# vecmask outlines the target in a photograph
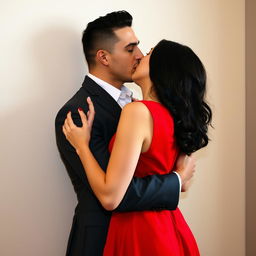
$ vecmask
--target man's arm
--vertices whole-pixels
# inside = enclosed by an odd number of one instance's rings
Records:
[[[125,212],[128,211],[157,210],[161,210],[165,209],[172,210],[176,209],[179,199],[180,190],[180,186],[178,178],[175,173],[171,173],[164,175],[152,175],[142,178],[138,178],[134,177],[131,182],[125,195],[123,199],[115,211]]]
[[[173,172],[169,174],[163,175],[151,175],[144,178],[133,178],[123,199],[120,204],[115,210],[120,212],[141,210],[157,210],[164,209],[173,210],[177,207],[179,199],[180,192],[184,192],[188,190],[188,185],[194,173],[195,169],[195,158],[192,156],[189,157],[182,154],[178,158],[175,168],[175,173]]]

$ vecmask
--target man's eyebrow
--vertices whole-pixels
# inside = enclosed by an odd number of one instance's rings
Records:
[[[139,41],[135,42],[132,42],[125,46],[125,48],[127,48],[131,46],[136,46],[141,42]]]

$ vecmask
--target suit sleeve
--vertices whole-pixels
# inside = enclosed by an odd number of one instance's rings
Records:
[[[138,178],[134,177],[132,180],[124,197],[120,204],[115,211],[123,212],[130,211],[155,210],[165,210],[163,209],[171,210],[175,210],[178,204],[180,191],[180,186],[178,178],[175,173],[171,173],[164,175],[152,175],[142,178]]]
[[[179,200],[180,186],[177,174],[171,173],[164,175],[152,175],[142,178],[134,177],[131,182],[124,197],[116,211],[123,212],[133,211],[154,210],[161,210],[163,209],[172,210],[176,209]],[[64,155],[65,160],[64,163],[71,165],[73,170],[82,181],[84,185],[89,187],[84,169],[80,160],[73,147],[69,143],[62,132],[62,126],[68,111],[63,111],[66,113],[56,120],[56,129],[57,143],[60,150]],[[110,155],[108,148],[108,142],[104,137],[104,132],[96,120],[94,120],[94,125],[90,143],[90,148],[94,156],[103,170],[106,170]],[[78,113],[72,111],[72,118],[75,124],[81,127],[81,121]],[[68,154],[67,158],[64,154]]]

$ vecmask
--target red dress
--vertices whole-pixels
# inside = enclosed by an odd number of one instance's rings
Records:
[[[104,256],[191,256],[196,256],[200,255],[198,249],[195,239],[191,231],[178,208],[173,211],[168,210],[154,211],[140,211],[123,213],[113,213],[110,223],[106,244],[104,250]],[[134,176],[141,177],[154,174],[167,174],[172,170],[178,154],[178,148],[176,147],[174,135],[174,125],[173,118],[165,107],[161,104],[157,102],[144,100],[140,102],[145,104],[151,113],[153,120],[153,135],[150,147],[147,152],[141,153],[135,172]],[[108,146],[112,149],[115,135]]]

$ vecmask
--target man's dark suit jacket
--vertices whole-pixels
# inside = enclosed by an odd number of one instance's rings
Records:
[[[94,120],[90,143],[90,147],[95,157],[102,169],[106,170],[110,155],[108,149],[108,145],[117,128],[121,110],[120,106],[109,94],[90,78],[86,76],[82,86],[74,96],[61,108],[56,117],[55,124],[57,145],[62,159],[65,165],[77,195],[78,203],[76,207],[71,231],[66,254],[68,256],[101,256],[106,239],[111,213],[103,208],[90,188],[84,169],[76,152],[66,139],[62,131],[62,126],[69,110],[72,112],[72,117],[77,126],[81,126],[81,121],[77,110],[80,106],[86,113],[88,109],[86,98],[90,96],[94,104],[96,114]],[[172,210],[176,208],[179,200],[179,182],[176,174],[172,173],[167,175],[155,175],[142,178],[133,178],[133,179],[122,201],[116,211],[130,211],[153,210],[167,209]]]

